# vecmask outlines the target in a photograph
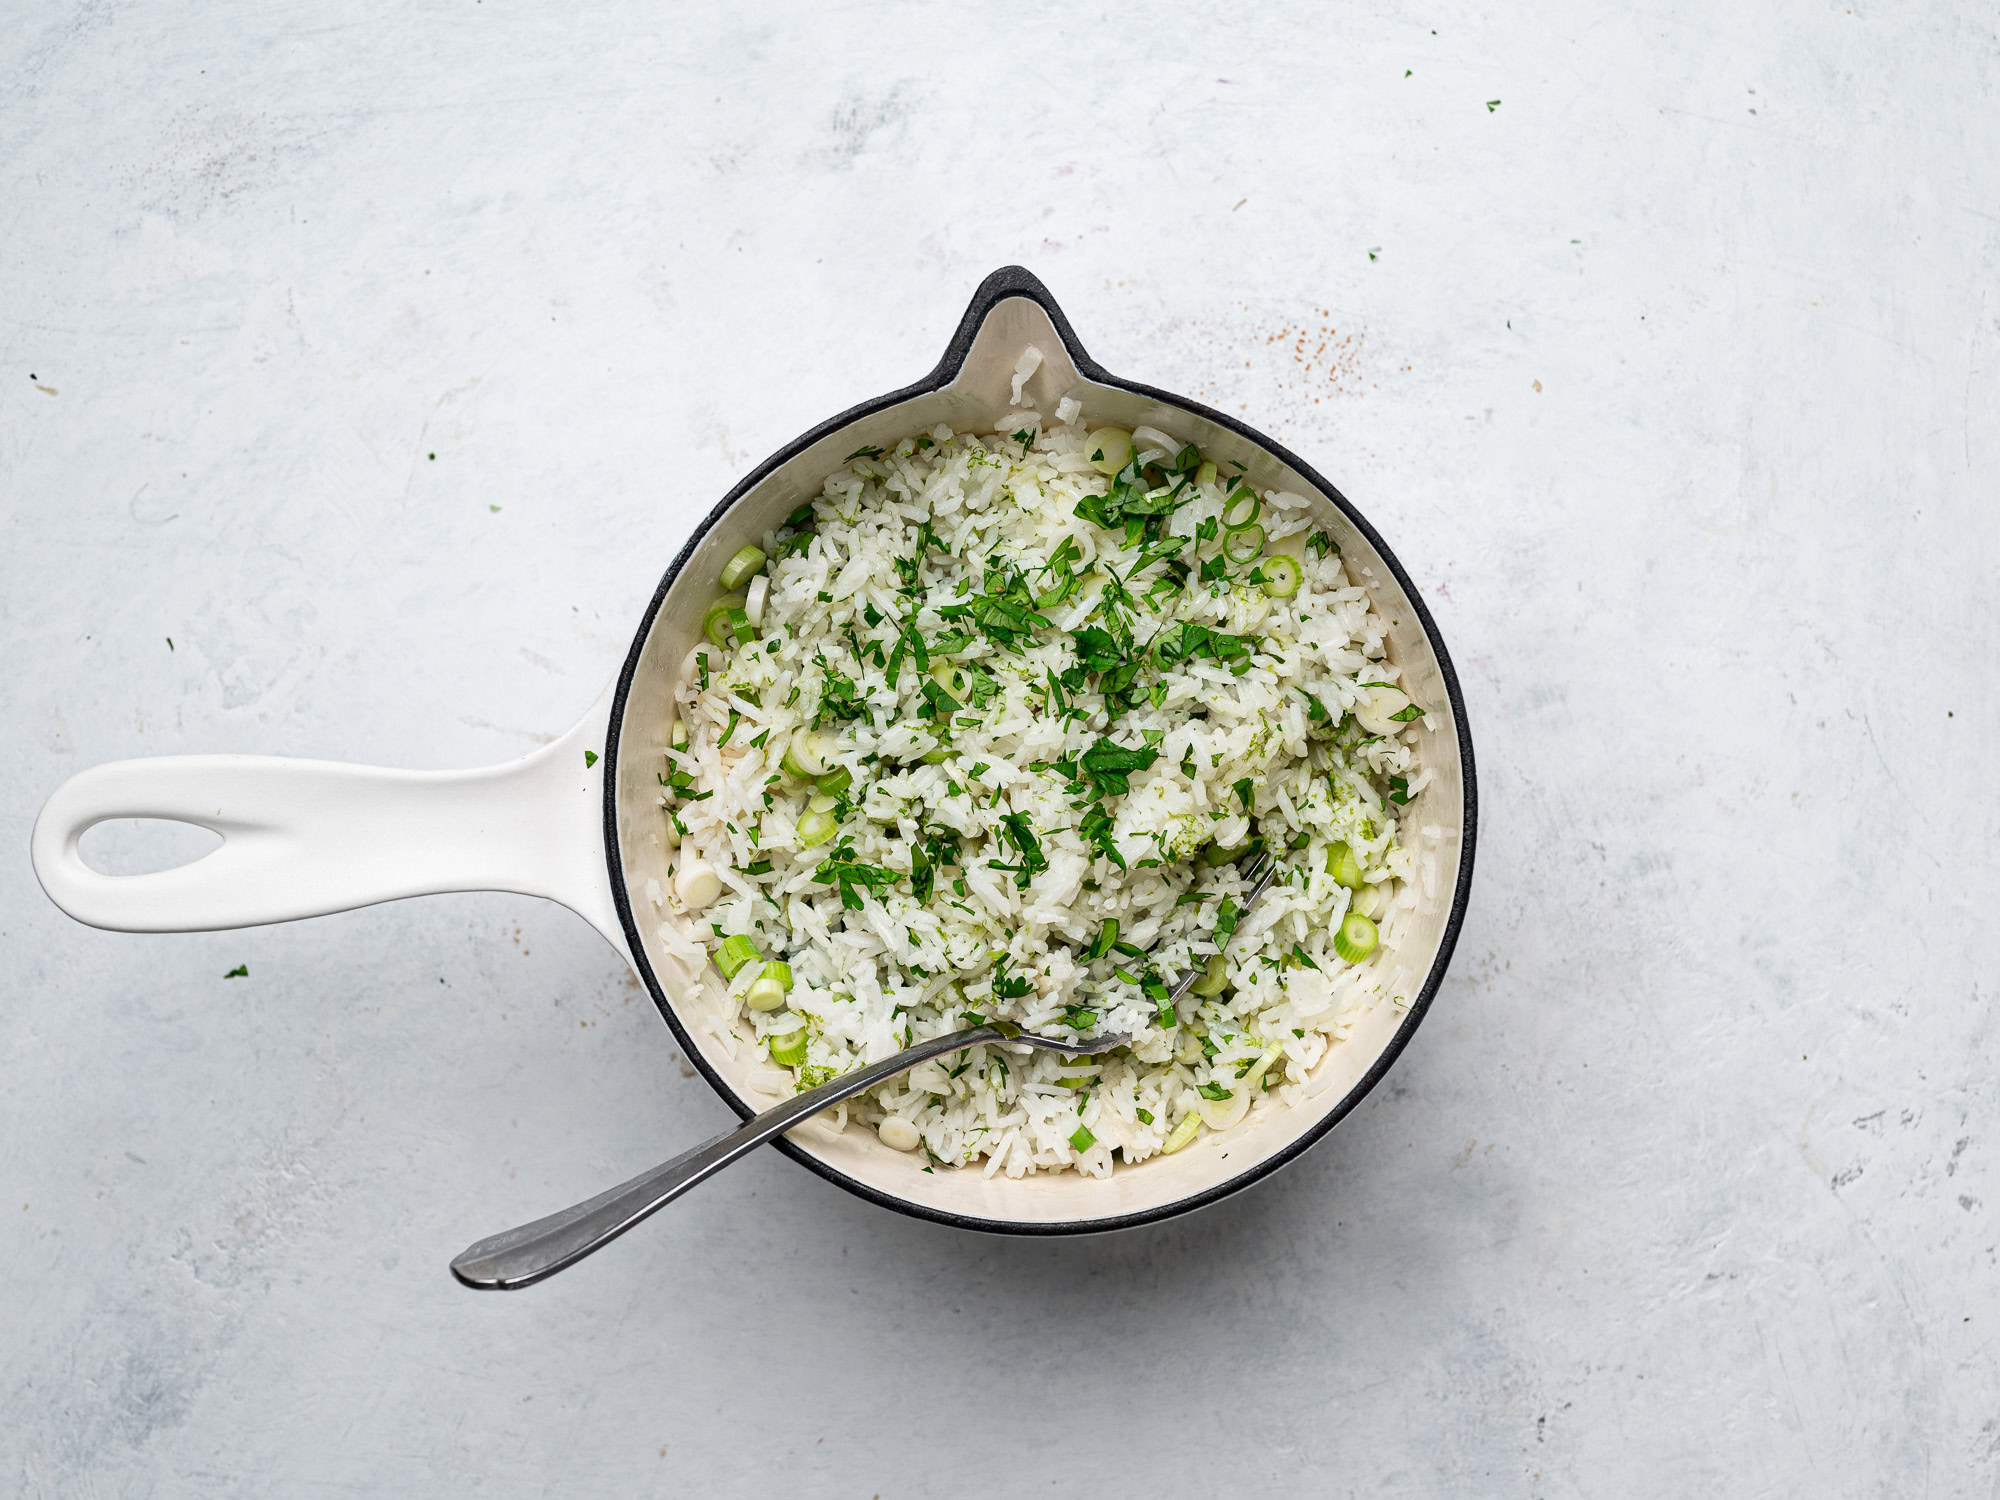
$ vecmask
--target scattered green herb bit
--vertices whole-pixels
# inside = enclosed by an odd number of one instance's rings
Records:
[[[1381,247],[1375,247],[1368,250],[1368,257],[1371,262],[1376,261]]]
[[[1161,752],[1156,748],[1134,749],[1120,746],[1106,737],[1100,737],[1078,760],[1079,779],[1092,783],[1095,796],[1122,795],[1129,791],[1129,775],[1150,768]]]
[[[1324,558],[1329,552],[1338,553],[1338,549],[1327,530],[1315,531],[1307,540],[1306,547],[1315,557]]]
[[[763,858],[745,867],[744,874],[751,876],[760,876],[770,873],[773,867],[771,859]]]
[[[731,708],[725,730],[718,741],[718,748],[726,746],[740,721],[740,715],[738,711]]]
[[[861,910],[865,906],[862,890],[880,890],[895,884],[895,873],[881,866],[861,862],[856,859],[851,840],[842,840],[835,850],[814,872],[816,880],[823,884],[835,885],[839,891],[844,909]]]
[[[1388,800],[1399,805],[1405,805],[1411,800],[1408,788],[1408,777],[1390,776],[1388,782],[1391,789],[1388,795]]]
[[[1155,1122],[1154,1114],[1142,1107],[1135,1107],[1135,1116],[1143,1123],[1149,1125]]]
[[[1219,945],[1225,944],[1233,933],[1241,916],[1241,909],[1232,897],[1224,897],[1217,909],[1213,932],[1213,940]]]
[[[166,637],[165,639],[171,652],[175,649],[174,644],[171,637]]]
[[[884,450],[879,447],[862,447],[850,454],[842,462],[851,462],[857,459],[864,458],[873,459],[881,457]]]
[[[1017,888],[1026,889],[1034,875],[1048,868],[1048,861],[1026,813],[1009,813],[999,819],[1000,831],[1007,842],[1012,844],[1022,858],[1018,864],[1007,864],[997,861],[989,861],[990,867],[1015,871]]]
[[[1486,101],[1486,106],[1490,113],[1496,111],[1502,101],[1498,99]]]
[[[1035,598],[1018,568],[998,560],[987,563],[982,589],[962,602],[940,607],[939,617],[951,622],[966,620],[1004,650],[1021,651],[1037,626],[1048,628],[1053,623],[1035,609]]]
[[[248,977],[248,973],[247,964],[243,964],[225,973],[224,978]]]
[[[587,769],[594,767],[599,757],[594,751],[587,750],[583,753]]]
[[[1320,968],[1315,961],[1310,957],[1298,943],[1294,943],[1289,955],[1296,965],[1305,967],[1316,971]]]
[[[1202,1097],[1217,1102],[1223,1101],[1233,1097],[1233,1091],[1213,1082],[1199,1085],[1198,1091]]]
[[[971,1027],[985,1026],[987,1019],[985,1015],[971,1010],[962,1011],[962,1019]]]
[[[750,748],[759,748],[763,746],[771,731],[767,728],[758,733],[748,744]]]
[[[699,688],[705,692],[709,687],[709,665],[706,653],[697,653],[696,659],[698,672]]]
[[[1033,432],[1026,428],[1020,428],[1011,434],[1012,439],[1026,446],[1031,444],[1034,438]]]
[[[1424,716],[1425,710],[1412,701],[1403,709],[1396,713],[1388,716],[1392,721],[1405,722],[1410,722],[1420,717]]]
[[[997,999],[1016,999],[1025,997],[1033,988],[1031,982],[1023,976],[1009,975],[1006,971],[1011,960],[1009,955],[1001,954],[993,972],[992,991]]]
[[[1079,1125],[1078,1129],[1069,1137],[1069,1142],[1076,1151],[1082,1152],[1087,1150],[1096,1143],[1096,1139],[1086,1126]]]
[[[1254,784],[1251,778],[1245,776],[1233,783],[1232,788],[1246,813],[1251,807]]]

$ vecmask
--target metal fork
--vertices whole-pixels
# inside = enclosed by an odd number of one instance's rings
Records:
[[[937,1056],[987,1043],[1073,1055],[1097,1054],[1131,1041],[1129,1034],[1113,1034],[1069,1040],[1025,1032],[1007,1022],[993,1022],[922,1041],[890,1057],[799,1094],[752,1118],[741,1126],[598,1195],[552,1215],[478,1241],[450,1262],[454,1277],[470,1288],[512,1290],[536,1284],[586,1257],[760,1145],[814,1115]],[[1240,908],[1247,913],[1278,873],[1276,861],[1267,851],[1243,873],[1262,872]],[[1169,1004],[1177,1003],[1203,971],[1197,967],[1184,974],[1171,989]]]
[[[758,1115],[737,1128],[571,1208],[474,1243],[451,1262],[452,1273],[468,1288],[512,1290],[532,1285],[582,1259],[760,1145],[823,1110],[867,1090],[931,1058],[985,1043],[999,1043],[1072,1055],[1099,1053],[1132,1040],[1123,1033],[1070,1041],[1026,1032],[1002,1021],[973,1027],[918,1043],[890,1057],[795,1096]]]

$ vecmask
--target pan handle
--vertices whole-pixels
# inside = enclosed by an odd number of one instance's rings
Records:
[[[337,912],[392,899],[453,891],[500,890],[550,898],[577,911],[621,950],[627,949],[610,894],[603,844],[603,760],[611,695],[609,689],[579,723],[555,742],[513,763],[468,771],[409,771],[321,761],[230,755],[201,755],[112,762],[74,776],[48,797],[30,839],[33,865],[45,892],[68,915],[98,928],[132,932],[176,932],[233,928]],[[147,875],[111,876],[93,870],[80,858],[79,839],[94,824],[118,818],[166,819],[199,825],[223,836],[223,845],[189,864]]]

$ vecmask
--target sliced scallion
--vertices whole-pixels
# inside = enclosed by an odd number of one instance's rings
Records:
[[[723,567],[719,576],[720,586],[726,590],[734,590],[740,587],[764,565],[767,556],[762,549],[753,545],[746,545],[737,551]]]
[[[1258,838],[1253,838],[1234,846],[1224,846],[1213,842],[1203,848],[1201,855],[1202,862],[1211,869],[1238,861],[1262,848],[1264,842]]]
[[[1326,868],[1337,884],[1352,890],[1358,890],[1363,882],[1362,868],[1346,841],[1336,841],[1329,849]]]
[[[1106,427],[1091,433],[1086,443],[1086,452],[1093,466],[1104,475],[1115,475],[1130,462],[1134,452],[1132,435],[1128,430]]]
[[[755,942],[750,936],[740,934],[727,937],[715,959],[716,965],[726,979],[733,979],[745,964],[761,959],[762,955]]]
[[[1228,985],[1225,954],[1219,952],[1210,956],[1206,961],[1201,976],[1194,981],[1190,987],[1192,993],[1203,998],[1210,998],[1220,995]]]
[[[844,766],[836,766],[816,778],[816,787],[823,794],[837,798],[843,795],[851,788],[853,779],[851,770]]]
[[[804,1027],[781,1036],[767,1037],[770,1059],[777,1065],[794,1069],[804,1064],[807,1055],[808,1031]]]
[[[1243,1076],[1240,1086],[1246,1091],[1256,1091],[1267,1070],[1283,1055],[1283,1046],[1271,1046],[1263,1051]]]
[[[729,628],[736,644],[740,646],[747,645],[757,639],[757,630],[744,607],[738,606],[729,610],[728,615]]]
[[[781,769],[787,774],[802,780],[812,780],[826,773],[826,768],[820,737],[810,730],[799,730],[792,738],[781,760]]]
[[[1349,963],[1359,963],[1371,955],[1377,946],[1378,931],[1373,921],[1357,912],[1350,912],[1343,920],[1334,937],[1334,948],[1339,957]]]
[[[1074,1149],[1080,1153],[1087,1150],[1096,1143],[1096,1139],[1087,1127],[1080,1125],[1077,1129],[1069,1138],[1069,1142]]]
[[[1221,515],[1221,521],[1224,531],[1237,532],[1249,527],[1258,520],[1261,513],[1261,500],[1245,487],[1235,493],[1225,502]]]
[[[1286,554],[1278,553],[1264,560],[1260,566],[1264,577],[1262,586],[1266,595],[1273,598],[1289,598],[1296,594],[1301,584],[1302,574],[1297,560]]]
[[[829,811],[809,811],[800,818],[797,827],[797,832],[801,846],[808,849],[816,847],[830,840],[837,831],[837,823]]]
[[[1241,565],[1255,559],[1261,551],[1265,542],[1265,532],[1261,526],[1252,524],[1228,532],[1223,541],[1223,555],[1231,563]]]
[[[792,977],[789,965],[781,961],[771,961],[764,964],[762,972],[752,983],[745,997],[748,1008],[754,1011],[769,1011],[781,1008],[791,987]]]
[[[743,595],[729,595],[715,601],[706,612],[703,627],[704,633],[715,646],[726,648],[735,642],[734,631],[730,616],[732,611],[740,608],[744,602]]]
[[[1217,476],[1217,466],[1212,460],[1203,460],[1196,469],[1195,481],[1198,485],[1205,486],[1215,483]]]
[[[1167,1137],[1161,1148],[1161,1154],[1168,1155],[1173,1154],[1190,1143],[1199,1131],[1203,1122],[1197,1112],[1189,1112]]]

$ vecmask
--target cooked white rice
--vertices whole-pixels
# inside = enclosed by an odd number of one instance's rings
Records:
[[[1175,454],[1122,493],[1178,503],[1155,528],[1186,543],[1181,555],[1130,571],[1142,551],[1076,513],[1113,486],[1092,460],[1106,446],[1068,399],[1050,423],[1017,409],[989,436],[938,428],[841,467],[803,518],[756,541],[768,555],[756,639],[690,652],[677,696],[688,747],[668,754],[666,809],[678,878],[655,892],[667,946],[697,964],[735,934],[791,969],[788,994],[745,1005],[764,964],[752,961],[704,998],[732,1052],[755,1042],[769,1083],[803,1088],[985,1017],[1059,1035],[1132,1033],[1134,1042],[1089,1061],[983,1047],[930,1062],[856,1100],[829,1123],[870,1125],[923,1166],[982,1164],[987,1175],[1074,1169],[1102,1177],[1198,1133],[1296,1103],[1311,1071],[1381,996],[1376,976],[1415,903],[1414,853],[1399,840],[1399,805],[1429,780],[1413,748],[1424,720],[1397,687],[1381,620],[1300,495],[1262,493],[1263,559],[1288,552],[1302,575],[1294,596],[1270,597],[1259,561],[1218,565],[1225,505],[1240,524],[1251,494],[1228,466],[1174,474]],[[1225,992],[1182,998],[1168,1025],[1141,980],[1171,981],[1216,953],[1217,912],[1246,892],[1239,863],[1207,864],[1201,851],[1240,845],[1264,838],[1286,870],[1225,943]],[[1123,712],[1107,714],[1102,676],[1080,664],[1095,628],[1140,665]],[[1011,644],[998,605],[1015,569],[1032,596],[1059,593],[1068,555],[1071,589]],[[1358,964],[1340,959],[1333,940],[1353,902],[1379,923],[1379,946]],[[1151,763],[1103,783],[1078,758],[1105,739]],[[780,763],[795,738],[805,767],[853,778],[836,805]],[[1238,661],[1227,645],[1175,659],[1186,622],[1250,644]],[[1366,879],[1352,892],[1327,872],[1334,844],[1346,843]],[[1125,949],[1087,957],[1109,919]],[[719,896],[700,901],[700,861],[719,876]],[[1112,568],[1136,604],[1105,599]],[[908,629],[926,642],[930,671],[920,670]],[[1140,461],[1158,437],[1139,429]]]

